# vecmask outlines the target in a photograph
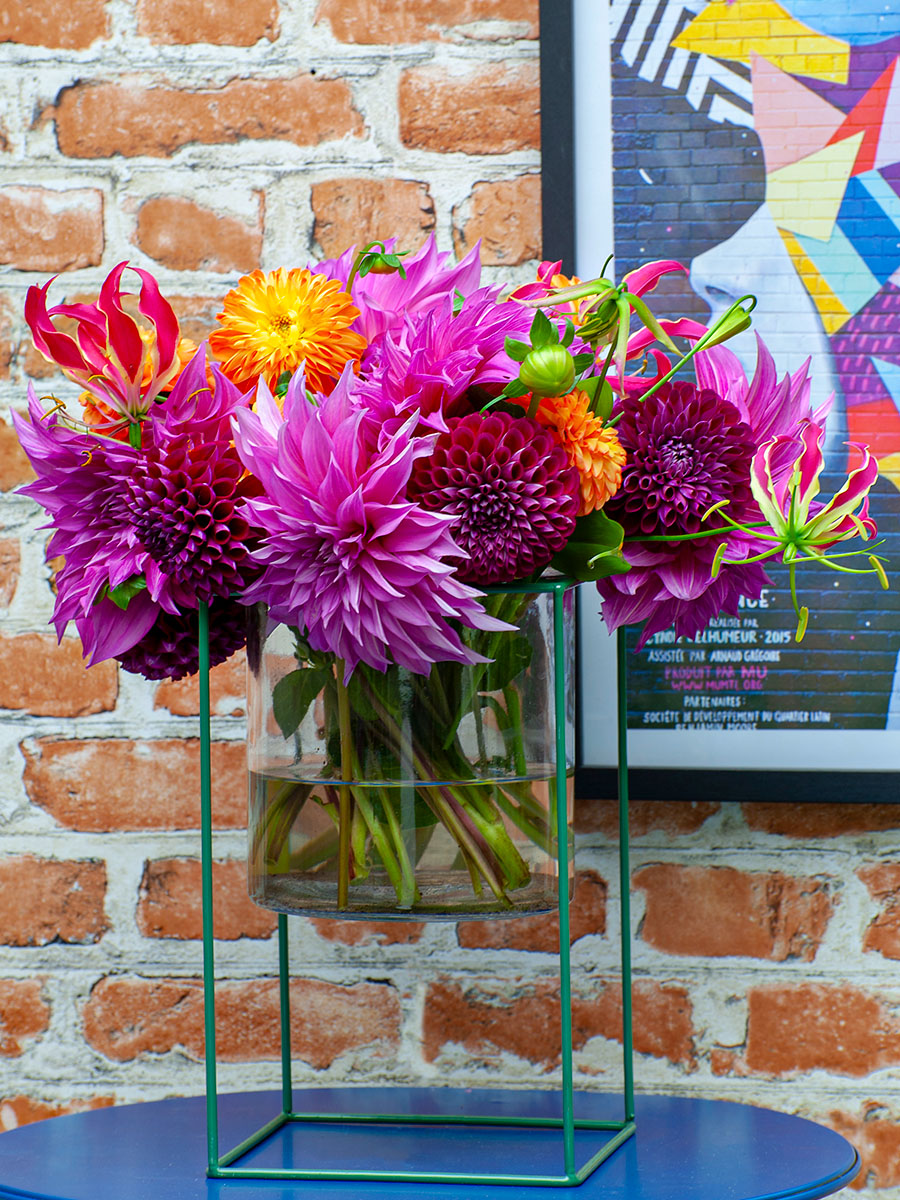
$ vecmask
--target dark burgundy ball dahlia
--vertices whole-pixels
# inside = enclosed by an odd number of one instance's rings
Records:
[[[427,509],[454,515],[453,538],[470,557],[457,568],[460,580],[477,585],[501,584],[523,578],[545,567],[571,536],[579,506],[580,480],[577,470],[570,465],[565,451],[548,430],[526,417],[497,412],[488,414],[476,413],[448,420],[448,431],[440,436],[430,457],[416,462],[410,484],[410,496]]]
[[[728,500],[727,513],[739,519],[741,511],[750,500],[749,466],[756,445],[751,431],[733,405],[708,389],[700,390],[688,381],[665,385],[644,401],[636,397],[626,397],[616,432],[627,453],[620,489],[604,510],[623,525],[627,534],[634,536],[698,531],[703,514],[718,501]]]
[[[175,444],[147,449],[143,470],[122,481],[129,495],[129,520],[140,542],[189,603],[237,592],[244,585],[249,567],[248,554],[249,525],[238,511],[247,487],[242,466],[233,450],[215,443],[191,446]]]
[[[178,679],[197,673],[199,663],[198,640],[198,612],[194,610],[177,615],[161,612],[155,623],[142,639],[117,659],[125,670],[151,680]],[[248,609],[228,599],[215,599],[209,606],[210,665],[214,666],[224,661],[245,645],[247,634]]]

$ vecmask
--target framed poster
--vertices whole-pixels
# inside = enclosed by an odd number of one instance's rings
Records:
[[[770,21],[745,22],[741,5],[715,0],[556,0],[542,3],[542,95],[545,255],[584,278],[597,274],[614,246],[616,277],[652,258],[676,258],[690,269],[656,291],[665,314],[707,320],[749,291],[759,298],[753,323],[774,356],[779,375],[797,372],[809,358],[814,406],[834,395],[821,491],[830,496],[848,471],[848,440],[869,443],[882,471],[870,501],[893,583],[886,593],[873,575],[847,575],[807,564],[798,574],[800,602],[810,606],[810,626],[800,645],[784,570],[775,570],[761,597],[717,618],[693,641],[658,633],[637,651],[637,631],[629,632],[629,751],[636,797],[898,801],[900,750],[900,462],[900,0],[871,15],[841,0],[778,0]],[[581,728],[578,791],[585,796],[613,792],[615,657],[592,584],[581,590]],[[751,379],[756,363],[756,335],[747,332],[729,343]]]

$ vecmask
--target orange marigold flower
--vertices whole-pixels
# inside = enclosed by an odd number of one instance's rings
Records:
[[[262,377],[272,390],[283,371],[293,372],[304,362],[307,385],[311,390],[329,392],[347,362],[357,361],[366,345],[365,338],[348,328],[360,313],[338,281],[302,268],[288,270],[283,267],[267,274],[258,269],[243,278],[225,298],[223,311],[216,317],[223,327],[209,336],[210,352],[221,361],[224,372],[236,385]]]
[[[554,432],[564,447],[573,466],[578,470],[581,481],[581,503],[578,515],[582,516],[603,507],[620,486],[626,455],[614,428],[605,426],[600,418],[590,412],[588,395],[576,389],[566,396],[542,398],[536,414],[537,421]],[[530,402],[530,397],[517,401],[527,407]]]

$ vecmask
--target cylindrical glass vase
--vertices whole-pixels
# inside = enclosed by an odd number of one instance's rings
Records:
[[[298,629],[272,623],[261,605],[248,641],[249,891],[256,903],[283,912],[348,918],[475,917],[548,911],[558,904],[558,801],[565,806],[565,854],[570,891],[573,877],[571,837],[574,754],[574,592],[556,583],[490,590],[484,607],[516,628],[508,632],[462,631],[465,642],[488,661],[471,665],[438,662],[426,676],[391,666],[385,673],[360,664],[345,684],[335,656],[312,651]],[[558,798],[558,748],[565,747],[565,794]]]

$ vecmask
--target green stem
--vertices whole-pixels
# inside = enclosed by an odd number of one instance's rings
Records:
[[[344,671],[344,661],[339,659],[335,662],[335,678],[337,691],[341,757],[341,778],[344,784],[339,790],[339,839],[338,862],[337,907],[342,910],[347,907],[349,895],[350,840],[352,807],[352,798],[349,782],[352,778],[352,738],[349,696],[343,681]]]

